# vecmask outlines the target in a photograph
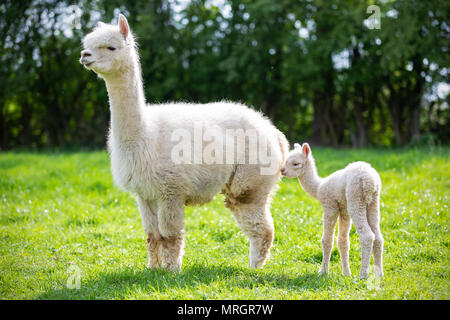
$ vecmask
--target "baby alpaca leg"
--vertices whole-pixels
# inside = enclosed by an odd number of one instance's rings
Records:
[[[332,249],[333,247],[335,226],[338,214],[338,211],[334,209],[324,207],[323,220],[323,235],[321,241],[323,252],[322,265],[319,274],[322,275],[327,273]]]
[[[373,247],[373,253],[375,269],[375,275],[381,277],[383,276],[383,239],[380,228],[380,220],[379,201],[379,197],[378,195],[370,205],[369,205],[367,214],[368,220],[369,225],[371,229],[375,236]]]
[[[184,251],[184,242],[183,238],[184,232],[184,207],[182,203],[165,201],[159,205],[158,216],[158,225],[161,238],[159,248],[159,255],[162,267],[172,271],[179,272],[182,264],[182,258]]]
[[[347,215],[340,214],[339,216],[338,233],[338,237],[337,244],[340,254],[342,265],[342,274],[345,276],[352,275],[349,266],[349,233],[351,226],[351,218]]]
[[[358,234],[360,238],[361,254],[361,268],[359,278],[368,278],[370,259],[371,255],[374,241],[375,237],[368,223],[365,206],[361,205],[358,203],[348,203],[348,210],[353,221]]]
[[[239,226],[245,235],[249,238],[250,246],[250,253],[249,266],[252,268],[262,267],[269,256],[270,249],[273,242],[274,232],[273,221],[268,206],[264,205],[257,206],[255,205],[243,205],[232,209],[233,213]]]
[[[157,211],[157,207],[155,201],[148,201],[138,196],[137,198],[138,206],[145,234],[147,237],[148,263],[148,268],[157,268],[160,263],[159,253],[160,237],[158,226]]]

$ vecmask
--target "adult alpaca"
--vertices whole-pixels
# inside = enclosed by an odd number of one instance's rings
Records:
[[[160,266],[178,272],[181,267],[184,244],[184,205],[204,204],[220,191],[226,195],[226,206],[231,209],[238,224],[250,242],[250,267],[259,267],[265,263],[272,245],[274,229],[270,211],[270,196],[280,177],[280,169],[288,150],[288,144],[284,136],[262,115],[244,106],[226,102],[196,105],[183,103],[159,105],[146,105],[136,44],[125,17],[120,14],[117,26],[101,23],[84,38],[80,61],[86,68],[94,71],[105,81],[109,97],[111,116],[111,127],[108,139],[108,149],[110,153],[112,174],[116,184],[135,195],[146,235],[149,258],[148,266],[152,268]],[[271,172],[262,175],[264,164],[260,161],[251,164],[241,161],[251,155],[249,145],[245,145],[245,154],[236,154],[237,162],[223,164],[219,163],[174,164],[172,153],[175,145],[171,138],[176,130],[195,134],[195,126],[200,123],[209,128],[213,127],[224,132],[230,129],[252,130],[265,142],[270,151]],[[193,152],[195,158],[203,155],[204,148]]]

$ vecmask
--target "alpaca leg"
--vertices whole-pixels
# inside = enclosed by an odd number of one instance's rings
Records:
[[[378,195],[374,200],[368,207],[367,212],[368,222],[371,229],[375,236],[373,247],[373,253],[375,269],[375,275],[381,277],[383,276],[383,239],[380,228],[380,220],[379,199]]]
[[[351,218],[347,215],[341,214],[339,215],[338,232],[338,236],[337,245],[340,253],[342,265],[342,273],[344,276],[351,275],[351,272],[349,266],[349,233],[351,226]]]
[[[335,226],[338,214],[337,210],[330,208],[324,208],[323,219],[323,233],[321,241],[323,252],[322,264],[321,268],[319,272],[320,275],[326,274],[328,271],[329,263],[333,246],[334,238],[334,234]]]
[[[365,205],[362,205],[362,201],[355,203],[348,203],[348,210],[360,238],[361,254],[361,268],[359,278],[368,278],[370,259],[371,255],[374,241],[375,237],[368,223]]]
[[[233,213],[239,226],[245,235],[249,238],[250,246],[250,253],[249,266],[252,268],[262,267],[268,258],[273,241],[274,233],[273,221],[269,209],[268,205],[257,206],[253,205],[243,205],[232,209],[234,209]]]
[[[159,248],[159,255],[161,262],[161,266],[166,269],[178,272],[180,271],[182,263],[182,258],[184,251],[184,206],[182,203],[166,201],[160,204],[158,212],[158,223],[159,231],[161,236]]]
[[[148,263],[148,268],[156,268],[160,265],[160,260],[158,252],[159,251],[160,237],[158,226],[157,211],[157,207],[155,201],[148,201],[138,196],[137,199],[140,214],[145,233],[147,237]]]

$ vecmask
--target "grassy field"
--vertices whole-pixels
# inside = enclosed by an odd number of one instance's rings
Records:
[[[359,239],[352,226],[350,258],[353,277],[341,277],[339,253],[335,243],[328,276],[318,276],[322,254],[320,241],[322,229],[320,204],[305,193],[295,179],[283,179],[273,201],[272,210],[275,226],[275,239],[270,258],[264,268],[255,271],[248,268],[248,242],[236,225],[230,211],[223,206],[223,195],[217,195],[214,201],[203,207],[186,208],[186,247],[182,270],[179,274],[146,268],[147,257],[144,234],[136,204],[131,195],[120,191],[113,185],[106,152],[56,153],[1,153],[0,159],[0,299],[450,299],[449,229],[450,147],[401,150],[347,150],[313,149],[319,172],[323,176],[356,160],[368,161],[379,171],[383,182],[381,201],[381,226],[385,241],[384,263],[385,276],[379,284],[372,277],[367,281],[358,279],[360,260]],[[78,270],[81,281],[79,289],[71,289],[67,286]]]

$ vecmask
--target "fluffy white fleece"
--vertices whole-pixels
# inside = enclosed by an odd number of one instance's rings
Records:
[[[270,212],[270,196],[280,177],[280,169],[288,150],[288,144],[283,134],[274,127],[270,121],[257,112],[243,105],[229,102],[221,102],[206,104],[173,103],[156,105],[147,105],[145,100],[138,53],[135,40],[124,16],[119,15],[118,25],[101,24],[84,38],[80,62],[88,69],[92,70],[105,80],[109,98],[111,117],[111,126],[108,142],[112,173],[115,183],[136,196],[148,244],[149,267],[161,266],[168,269],[178,271],[181,267],[184,244],[184,205],[202,204],[211,200],[219,192],[226,194],[226,204],[232,211],[239,225],[250,241],[250,267],[260,267],[266,262],[273,239],[273,224]],[[195,126],[199,122],[206,128],[254,130],[267,141],[271,152],[271,165],[276,169],[270,174],[260,174],[265,164],[232,163],[228,164],[173,164],[172,151],[178,142],[173,140],[173,132],[181,129],[195,137]],[[193,156],[202,158],[203,149],[193,150]]]
[[[338,246],[342,262],[342,273],[350,276],[349,259],[349,235],[352,219],[360,239],[362,261],[361,265],[360,278],[368,277],[370,257],[373,249],[375,271],[375,275],[382,276],[383,272],[382,262],[383,242],[380,227],[380,215],[379,206],[381,187],[381,181],[377,172],[370,164],[363,162],[352,163],[342,170],[337,171],[325,178],[319,177],[310,146],[306,143],[302,146],[295,144],[295,149],[290,152],[282,169],[282,174],[288,177],[297,177],[304,190],[310,195],[320,201],[323,208],[323,222],[324,226],[322,239],[323,255],[321,274],[327,273],[333,243],[335,224],[339,216]]]

